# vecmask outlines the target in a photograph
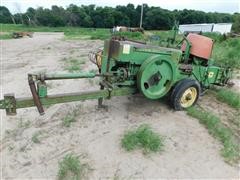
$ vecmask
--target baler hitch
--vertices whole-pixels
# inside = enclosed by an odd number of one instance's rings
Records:
[[[115,88],[108,83],[103,80],[100,84],[102,88],[96,91],[81,92],[75,93],[67,93],[55,95],[47,95],[47,92],[45,80],[58,80],[63,79],[86,78],[93,78],[97,76],[111,76],[111,74],[102,74],[100,75],[92,73],[78,73],[73,74],[28,74],[28,80],[29,84],[32,95],[32,97],[19,98],[15,98],[14,94],[8,94],[4,95],[4,99],[0,101],[0,109],[6,109],[6,115],[16,115],[16,109],[36,106],[40,115],[44,115],[44,111],[43,106],[46,105],[50,105],[54,104],[72,102],[77,101],[81,101],[93,99],[97,99],[102,102],[103,99],[109,98],[113,96],[121,96],[128,95],[136,93],[136,88],[132,87],[124,87],[120,88],[116,87]],[[35,86],[37,82],[37,87]]]

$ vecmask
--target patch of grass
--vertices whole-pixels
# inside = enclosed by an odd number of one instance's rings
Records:
[[[233,164],[239,162],[240,158],[240,153],[239,155],[240,150],[240,146],[236,143],[235,142],[233,134],[231,130],[223,125],[218,117],[211,113],[202,109],[203,108],[198,107],[194,106],[196,107],[192,107],[187,110],[187,114],[193,117],[198,119],[201,124],[202,124],[208,129],[209,133],[219,140],[223,145],[221,152],[222,155],[228,163]]]
[[[37,133],[34,133],[32,137],[32,141],[35,143],[40,143],[40,141],[39,137],[41,133],[39,132],[35,132]]]
[[[81,113],[82,105],[78,105],[76,106],[69,112],[68,113],[63,119],[62,117],[62,125],[66,127],[70,127],[73,122],[76,122],[76,117]]]
[[[7,34],[0,34],[0,40],[12,39],[12,35],[9,33],[5,33]]]
[[[227,39],[224,37],[224,35],[214,32],[206,32],[204,33],[203,34],[203,35],[208,37],[212,39],[216,42],[221,42]]]
[[[69,154],[65,156],[61,162],[59,162],[58,179],[61,180],[66,180],[70,179],[79,180],[85,177],[86,173],[85,171],[88,166],[87,164],[81,164],[81,163],[78,157],[72,154]]]
[[[219,89],[221,90],[217,91],[216,96],[219,101],[226,103],[232,107],[235,108],[240,108],[240,94],[231,90],[227,89]]]
[[[29,120],[25,121],[24,122],[22,118],[21,118],[18,123],[18,128],[20,128],[25,129],[30,127],[31,123]]]
[[[12,24],[0,24],[1,28],[1,32],[7,32],[9,33],[21,31],[28,32],[63,32],[65,36],[65,39],[73,39],[71,40],[78,39],[103,39],[101,40],[107,39],[111,36],[110,29],[98,28],[91,28],[71,27],[57,27],[37,26],[29,26],[17,24],[18,25]]]
[[[65,27],[55,27],[39,26],[30,26],[19,24],[0,24],[1,28],[1,31],[4,32],[15,32],[19,31],[30,32],[61,32],[65,29],[67,28]]]
[[[121,142],[123,148],[127,150],[128,151],[134,150],[138,148],[143,148],[143,151],[144,153],[155,152],[161,151],[163,148],[163,138],[158,134],[152,131],[152,129],[147,125],[141,125],[136,129],[125,133],[123,138]]]
[[[82,68],[82,65],[85,64],[85,61],[79,59],[71,58],[67,59],[65,58],[62,60],[66,61],[64,63],[64,69],[70,72],[80,72]]]
[[[76,28],[74,29],[68,29],[64,31],[65,39],[94,39],[92,40],[98,39],[103,40],[107,39],[111,37],[111,34],[109,29],[97,28],[99,29],[93,28]]]
[[[66,127],[70,127],[71,123],[76,122],[77,111],[76,110],[72,112],[67,114],[62,120],[62,125]]]

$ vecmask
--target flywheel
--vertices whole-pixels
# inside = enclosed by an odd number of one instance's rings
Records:
[[[172,85],[175,80],[176,74],[176,69],[171,61],[171,59],[169,60],[165,58],[158,55],[155,55],[145,60],[143,64],[141,66],[138,73],[137,78],[137,82],[138,88],[144,95],[145,96],[150,99],[158,99],[163,96],[170,90]]]

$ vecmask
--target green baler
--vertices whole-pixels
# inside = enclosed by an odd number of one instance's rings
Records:
[[[99,68],[99,73],[78,73],[56,74],[29,74],[28,79],[32,97],[24,98],[15,98],[13,94],[8,94],[4,95],[4,99],[0,101],[0,109],[6,109],[7,115],[16,115],[16,109],[36,106],[40,114],[44,114],[43,106],[47,105],[93,99],[98,99],[98,106],[103,107],[103,99],[108,99],[114,96],[120,96],[141,93],[147,98],[152,99],[159,99],[164,96],[168,95],[170,103],[175,110],[181,110],[189,107],[196,103],[200,94],[212,85],[216,85],[223,86],[227,84],[231,76],[231,69],[219,67],[214,65],[211,55],[213,44],[212,40],[203,36],[193,34],[189,34],[188,37],[184,37],[181,43],[181,48],[177,49],[153,46],[140,42],[132,41],[121,38],[114,37],[104,42],[104,50],[95,53],[91,53],[89,57]],[[101,78],[100,83],[100,90],[92,91],[81,93],[71,93],[55,95],[48,95],[46,81],[62,79],[93,78],[97,76]]]

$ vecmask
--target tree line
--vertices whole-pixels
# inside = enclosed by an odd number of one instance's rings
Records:
[[[32,25],[36,25],[56,27],[63,26],[78,26],[83,27],[106,28],[111,28],[117,25],[121,26],[134,27],[138,27],[140,19],[141,11],[141,6],[139,5],[135,7],[132,3],[125,6],[107,7],[97,7],[94,5],[83,5],[79,6],[72,4],[65,8],[54,5],[51,9],[40,7],[35,9],[31,7],[27,9],[26,13],[21,13],[11,14],[7,7],[0,6],[0,23],[10,23]],[[240,17],[240,13],[230,14],[226,13],[208,12],[208,13],[201,11],[183,9],[185,10],[174,10],[172,11],[152,6],[144,5],[143,16],[143,29],[150,29],[163,30],[170,29],[176,19],[181,24],[204,23],[225,23],[234,22],[234,29],[237,29],[239,32]]]

